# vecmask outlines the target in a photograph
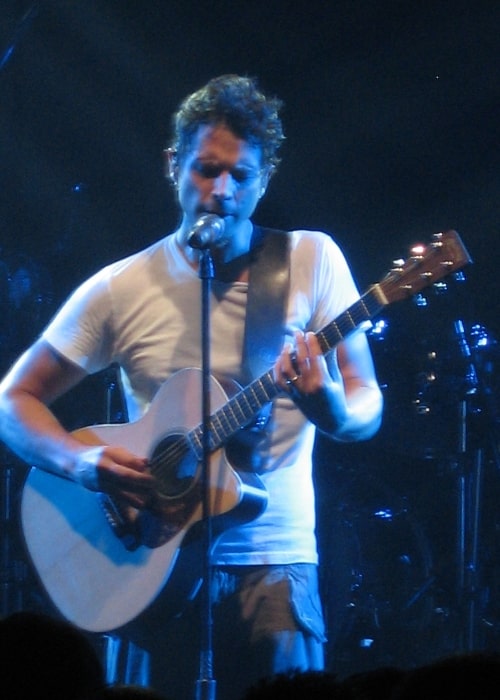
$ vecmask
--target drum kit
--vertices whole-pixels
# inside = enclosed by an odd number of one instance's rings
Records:
[[[471,649],[495,644],[500,636],[500,561],[496,533],[500,525],[495,505],[498,488],[498,375],[499,345],[484,326],[453,315],[457,308],[464,308],[459,299],[463,283],[458,272],[453,284],[438,285],[374,322],[369,338],[385,400],[384,421],[378,435],[368,443],[341,446],[318,439],[316,454],[321,581],[328,633],[327,664],[339,675],[381,665],[410,665],[459,648]],[[2,374],[42,328],[55,310],[55,296],[49,272],[25,255],[15,255],[0,263],[0,358]],[[31,570],[19,531],[17,507],[25,472],[5,447],[0,466],[0,616],[21,608],[47,605]],[[114,374],[104,373],[96,378],[77,406],[80,412],[90,405],[101,415],[79,415],[80,425],[114,421],[109,408],[116,402]]]
[[[329,642],[327,649],[329,667],[340,675],[385,665],[413,666],[453,651],[497,647],[500,640],[500,575],[498,546],[500,478],[498,453],[500,418],[498,373],[500,346],[486,327],[473,321],[464,299],[465,277],[459,272],[454,278],[433,287],[375,321],[369,339],[385,401],[383,424],[377,436],[368,443],[340,446],[320,441],[317,451],[319,494],[319,532],[323,587]],[[457,309],[470,316],[456,317]]]

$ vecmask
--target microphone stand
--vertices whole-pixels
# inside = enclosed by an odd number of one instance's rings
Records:
[[[22,37],[30,26],[34,18],[37,16],[39,8],[39,2],[34,2],[27,10],[19,21],[7,46],[0,57],[0,72],[4,69],[11,57]]]
[[[477,395],[479,390],[478,373],[465,336],[462,320],[457,320],[454,324],[462,356],[466,363],[462,386],[457,408],[458,412],[457,459],[458,473],[457,496],[457,578],[456,582],[458,607],[462,612],[464,625],[460,633],[459,647],[469,652],[475,649],[477,640],[477,605],[480,592],[478,579],[480,515],[483,480],[484,452],[477,435],[474,434],[471,421],[475,414],[473,401],[477,402]]]
[[[202,630],[199,666],[199,676],[196,682],[196,700],[215,700],[216,690],[216,682],[213,676],[213,656],[212,639],[213,621],[212,616],[211,593],[212,569],[210,559],[212,544],[212,520],[210,510],[210,436],[211,429],[210,418],[211,403],[210,398],[210,333],[209,322],[211,281],[214,276],[213,263],[210,247],[200,248],[199,275],[202,283],[201,290],[201,314],[202,374],[202,470],[201,474],[202,496],[202,517],[205,555],[203,584],[201,590],[201,626]]]

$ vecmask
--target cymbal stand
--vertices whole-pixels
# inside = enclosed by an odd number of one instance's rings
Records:
[[[476,650],[480,644],[477,626],[478,610],[481,594],[479,575],[479,541],[484,464],[484,447],[474,424],[481,412],[478,407],[479,387],[478,373],[467,342],[462,321],[457,319],[454,324],[462,356],[466,361],[463,385],[458,403],[457,470],[457,530],[456,553],[457,562],[456,583],[456,595],[460,620],[458,646],[464,651]]]

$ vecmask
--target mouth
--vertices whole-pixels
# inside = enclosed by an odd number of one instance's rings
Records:
[[[200,215],[207,214],[213,214],[218,216],[224,219],[234,216],[234,213],[227,210],[218,206],[213,207],[209,207],[199,212]]]

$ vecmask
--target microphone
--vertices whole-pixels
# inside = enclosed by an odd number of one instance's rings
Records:
[[[188,244],[193,248],[198,249],[205,249],[211,246],[220,247],[226,242],[224,237],[225,223],[222,218],[215,214],[206,213],[200,216],[189,233],[187,240]]]

